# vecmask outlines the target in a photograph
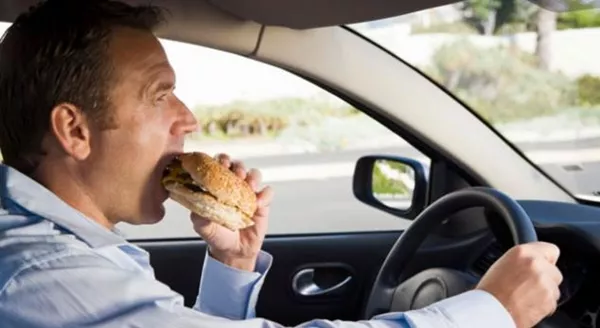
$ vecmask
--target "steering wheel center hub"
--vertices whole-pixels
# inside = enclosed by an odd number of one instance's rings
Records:
[[[422,308],[442,300],[459,294],[467,290],[474,288],[477,282],[477,278],[461,271],[444,268],[432,268],[419,273],[407,280],[395,289],[392,300],[391,311],[404,311]]]

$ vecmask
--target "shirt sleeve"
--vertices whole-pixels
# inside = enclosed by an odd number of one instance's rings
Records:
[[[40,260],[12,276],[0,291],[0,316],[3,328],[64,327],[88,327],[93,328],[128,327],[213,328],[285,328],[280,324],[263,319],[255,318],[243,320],[234,320],[207,314],[184,306],[182,297],[149,275],[144,275],[134,270],[122,269],[102,257],[86,254]],[[422,310],[381,315],[372,320],[356,322],[322,320],[316,319],[297,326],[295,328],[419,328],[436,327],[469,328],[473,327],[500,328],[512,327],[498,303],[482,292],[471,292],[447,300]],[[219,293],[205,296],[219,297],[224,291],[219,289]],[[216,307],[229,305],[214,303]],[[484,317],[487,323],[482,324]]]
[[[272,263],[272,256],[265,252],[261,252],[258,258],[255,272],[241,271],[225,265],[211,257],[207,252],[205,260],[199,294],[195,308],[202,312],[233,319],[245,319],[254,317],[256,302],[265,277]],[[408,327],[441,327],[478,328],[482,327],[495,328],[514,328],[515,324],[512,318],[505,308],[489,293],[479,290],[474,290],[437,303],[425,309],[418,311],[411,311],[404,314],[389,314],[378,317],[382,319],[389,320],[391,325],[395,320]]]
[[[233,319],[245,319],[255,317],[255,311],[256,303],[266,275],[271,267],[272,261],[272,256],[262,250],[258,257],[254,272],[244,271],[233,268],[222,263],[215,259],[206,252],[201,278],[198,295],[194,309],[211,315]]]
[[[421,310],[405,312],[405,318],[410,327],[469,328],[517,328],[510,314],[505,308],[493,295],[481,290],[472,290],[456,296],[443,300]],[[385,319],[385,315],[379,317]]]

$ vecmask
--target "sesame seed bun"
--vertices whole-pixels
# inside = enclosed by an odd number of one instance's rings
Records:
[[[255,193],[247,182],[241,179],[230,170],[208,155],[200,152],[193,152],[180,155],[168,165],[162,181],[165,188],[169,193],[170,198],[200,216],[217,223],[233,231],[246,228],[254,224],[252,218],[257,208],[257,199]]]

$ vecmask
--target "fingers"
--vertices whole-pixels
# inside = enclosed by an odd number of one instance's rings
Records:
[[[563,278],[562,274],[556,265],[556,263],[560,255],[560,250],[556,245],[545,242],[535,242],[531,243],[515,246],[513,251],[517,252],[517,256],[523,259],[528,259],[528,263],[537,271],[542,272],[555,283],[558,284],[562,283]]]
[[[215,155],[215,158],[220,164],[227,168],[230,168],[231,166],[231,161],[230,157],[226,154],[221,154],[223,153]]]
[[[242,161],[234,161],[226,154],[219,154],[215,156],[215,159],[225,167],[229,169],[233,172],[240,178],[246,181],[251,187],[255,192],[258,191],[259,185],[261,181],[262,177],[260,171],[256,169],[252,169],[248,171]]]
[[[536,243],[531,243],[527,245],[532,251],[537,253],[544,257],[548,261],[553,264],[557,264],[556,263],[560,255],[560,249],[555,245],[550,243],[544,242],[534,242]]]
[[[244,164],[240,161],[232,161],[230,157],[226,154],[221,153],[215,156],[216,160],[224,166],[234,172],[240,178],[245,180],[246,178],[246,170]]]
[[[274,193],[271,187],[267,186],[257,193],[257,197],[258,207],[256,212],[253,218],[255,224],[250,228],[255,237],[261,239],[265,237],[268,227],[268,221],[270,209],[270,204],[273,198]]]
[[[231,165],[230,170],[234,172],[240,179],[246,180],[247,175],[247,171],[243,162],[239,161],[233,161]]]
[[[558,307],[558,302],[560,298],[561,294],[560,290],[558,286],[554,286],[550,288],[551,292],[552,299],[548,301],[550,308],[548,312],[550,312],[546,315],[549,316],[553,315],[556,311]]]
[[[561,272],[556,266],[553,265],[548,268],[548,275],[552,280],[555,284],[559,285],[561,284],[563,280],[563,276]]]
[[[246,179],[247,182],[255,192],[258,191],[262,178],[262,175],[260,171],[256,169],[250,169],[247,174]]]
[[[214,235],[216,226],[214,223],[207,219],[203,218],[192,212],[191,215],[191,219],[193,223],[194,229],[201,237],[206,238],[211,238],[212,235]]]
[[[257,194],[258,210],[259,211],[262,209],[268,209],[270,206],[274,196],[274,192],[272,188],[269,186],[267,186]]]
[[[550,310],[550,315],[556,311],[561,294],[559,285],[563,282],[563,276],[556,264],[560,255],[560,250],[556,245],[545,242],[535,242],[524,245],[520,245],[529,255],[532,260],[533,265],[537,268],[539,277],[543,277],[543,283],[545,287],[547,298],[546,304],[552,307]]]

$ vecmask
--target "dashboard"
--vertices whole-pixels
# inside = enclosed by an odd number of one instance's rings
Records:
[[[553,326],[569,327],[600,328],[600,208],[584,205],[530,201],[519,201],[534,223],[539,240],[553,243],[559,247],[561,252],[557,265],[563,275],[563,281],[560,286],[561,296],[558,308],[554,316],[556,320],[564,320],[569,324],[558,324]],[[508,229],[493,218],[488,217],[488,224],[494,235],[495,239],[476,259],[472,266],[472,271],[477,274],[482,274],[513,244]]]

